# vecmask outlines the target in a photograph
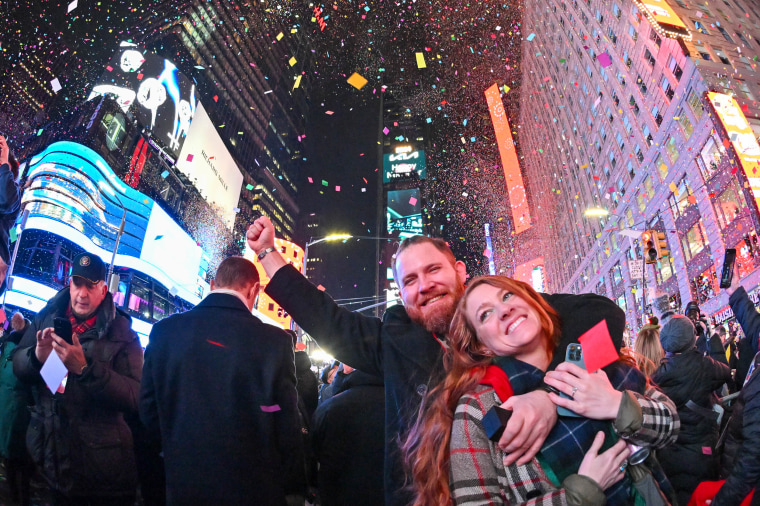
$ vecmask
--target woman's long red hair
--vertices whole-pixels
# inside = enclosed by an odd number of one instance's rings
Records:
[[[421,405],[419,415],[402,446],[415,505],[430,506],[449,505],[452,501],[449,485],[449,449],[450,437],[456,405],[462,396],[474,390],[482,379],[493,355],[477,338],[475,330],[466,317],[468,296],[475,287],[485,284],[508,291],[522,298],[538,313],[547,354],[550,360],[559,338],[559,316],[533,288],[527,284],[504,276],[480,276],[470,282],[458,306],[452,321],[448,337],[449,349],[444,357],[444,366],[447,372],[444,381],[433,389]]]

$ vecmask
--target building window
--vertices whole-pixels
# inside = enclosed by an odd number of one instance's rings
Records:
[[[694,130],[693,126],[690,120],[686,114],[684,110],[681,110],[678,117],[678,121],[682,128],[686,139],[689,139]]]
[[[633,179],[635,176],[635,168],[632,162],[632,161],[629,160],[627,164],[627,167],[630,178]]]
[[[604,23],[603,22],[604,17],[603,16],[599,10],[596,10],[595,15],[595,17],[598,23],[600,24]]]
[[[649,199],[653,198],[655,194],[655,191],[653,182],[653,178],[646,178],[644,181],[644,187]]]
[[[669,170],[667,165],[662,161],[660,154],[657,154],[657,157],[655,158],[654,165],[657,169],[661,179],[664,181],[667,176]]]
[[[622,136],[620,132],[616,133],[616,139],[618,146],[621,151],[624,149],[625,145],[624,137]]]
[[[665,142],[665,148],[670,160],[671,165],[675,164],[679,157],[679,153],[675,141],[674,136],[670,135]]]
[[[703,60],[710,61],[712,60],[710,54],[706,48],[698,44],[695,44],[695,47]]]
[[[731,65],[731,63],[727,56],[725,52],[720,49],[714,49],[716,55],[721,62],[726,65]]]
[[[638,32],[636,28],[633,24],[629,24],[628,29],[628,34],[632,39],[635,43],[637,41],[638,37]]]
[[[634,153],[639,163],[642,163],[644,159],[644,155],[641,149],[640,145],[637,144],[634,149]]]
[[[714,138],[710,136],[700,152],[700,158],[702,162],[698,164],[701,170],[703,178],[706,181],[710,179],[718,170],[719,165],[726,150],[720,144],[716,142]]]
[[[642,134],[645,138],[650,147],[653,143],[653,138],[650,132],[648,125],[644,125],[643,129],[642,130]]]
[[[673,56],[670,56],[668,66],[669,69],[678,82],[681,79],[683,72],[681,68]]]
[[[619,262],[617,262],[613,267],[612,271],[613,273],[613,282],[615,286],[619,285],[623,280],[622,270]]]
[[[651,113],[655,122],[658,127],[661,126],[663,119],[662,115],[659,112],[659,106],[655,105],[652,109]]]
[[[617,37],[613,30],[612,31],[612,27],[608,27],[607,33],[608,37],[615,46],[617,42]]]
[[[694,197],[686,176],[684,176],[678,184],[675,193],[672,193],[669,198],[669,203],[671,210],[675,216],[683,215],[686,210],[692,205],[696,203],[696,198]]]
[[[662,79],[661,84],[661,88],[669,100],[672,100],[674,95],[674,90],[671,86],[666,76],[663,76]]]
[[[741,95],[746,99],[754,101],[755,100],[750,90],[745,81],[740,79],[736,79],[737,87]]]
[[[611,110],[610,110],[608,106],[605,111],[605,113],[610,123],[612,123],[614,119],[614,117]]]
[[[647,93],[647,87],[644,80],[640,75],[637,75],[637,78],[636,83],[642,95],[645,96]]]
[[[694,21],[695,29],[703,34],[707,35],[711,35],[710,34],[707,30],[704,24],[698,21]]]
[[[731,179],[728,186],[717,198],[713,203],[714,208],[721,228],[724,228],[736,219],[746,207],[746,202],[739,188],[736,179]]]
[[[658,263],[659,270],[657,271],[658,279],[658,283],[661,284],[667,281],[675,272],[672,256],[666,256],[661,259]]]
[[[642,191],[639,191],[636,197],[637,202],[638,204],[638,208],[640,213],[644,213],[646,209],[647,200],[647,196],[646,192]]]
[[[750,43],[744,35],[740,32],[735,32],[746,46],[751,48],[752,47]]]
[[[627,133],[629,136],[632,130],[632,126],[627,116],[628,115],[623,115],[623,117],[622,122]]]
[[[626,50],[623,55],[623,60],[625,63],[626,67],[630,69],[632,65],[632,60],[628,52]]]
[[[691,90],[688,97],[688,103],[693,113],[697,120],[701,118],[704,111],[704,108],[700,99],[700,96],[693,90]]]
[[[704,250],[708,243],[701,220],[699,220],[682,238],[682,245],[684,253],[688,261]]]
[[[615,155],[613,151],[610,151],[608,154],[608,158],[611,166],[612,166],[613,170],[616,166],[616,162],[617,163]],[[609,174],[607,174],[605,175],[609,176]]]
[[[644,58],[650,66],[650,67],[654,67],[656,61],[654,57],[647,47],[644,53]]]
[[[617,3],[613,3],[612,10],[613,15],[618,19],[620,19],[621,15],[621,11]]]
[[[633,95],[630,95],[629,100],[629,104],[632,110],[637,117],[640,111],[639,107]]]
[[[721,33],[726,40],[732,44],[735,44],[735,42],[724,28],[720,26],[717,26],[717,28]]]
[[[659,49],[661,47],[662,41],[661,37],[656,33],[656,32],[653,28],[650,30],[650,34],[649,39],[653,41]]]

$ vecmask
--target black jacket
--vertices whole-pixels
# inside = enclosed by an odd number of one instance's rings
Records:
[[[385,492],[387,505],[398,504],[406,506],[411,500],[411,492],[403,489],[405,480],[399,445],[399,441],[413,424],[421,400],[426,393],[440,382],[444,374],[442,364],[443,348],[431,333],[412,321],[402,306],[394,306],[386,310],[382,320],[352,312],[337,305],[328,295],[311,284],[291,265],[279,269],[267,285],[266,292],[292,316],[297,323],[338,359],[364,372],[383,379],[385,388]],[[620,347],[626,314],[609,299],[594,294],[572,295],[557,294],[544,296],[562,318],[562,336],[553,363],[562,362],[566,346],[601,320],[606,319],[616,345]]]
[[[716,361],[727,365],[728,364],[725,351],[720,336],[715,332],[709,340],[708,340],[704,334],[699,336],[696,341],[696,346],[699,351],[714,359]]]
[[[319,398],[319,381],[316,375],[311,369],[311,361],[306,351],[295,352],[295,362],[297,382],[297,389],[299,397],[302,400],[308,415],[308,419],[311,419],[317,407]]]
[[[305,473],[300,422],[298,415],[294,356],[291,338],[282,329],[263,323],[233,294],[211,293],[192,310],[163,319],[153,326],[145,356],[145,364],[140,396],[140,416],[147,430],[161,437],[166,472],[167,504],[215,505],[220,504],[249,504],[284,505],[286,493],[305,494]]]
[[[685,505],[700,482],[717,479],[717,462],[714,457],[718,434],[718,426],[712,409],[713,399],[713,391],[731,379],[729,367],[705,356],[695,348],[691,350],[665,358],[651,378],[675,404],[681,424],[678,439],[674,444],[659,451],[658,457],[663,468],[678,496],[678,503]],[[690,462],[687,467],[683,462]]]
[[[13,358],[13,372],[20,380],[32,385],[36,404],[32,412],[27,437],[29,453],[51,487],[67,496],[87,495],[109,497],[135,494],[137,479],[132,434],[124,418],[125,414],[136,413],[143,361],[143,352],[136,334],[131,328],[131,318],[116,308],[109,292],[97,311],[96,327],[79,336],[88,365],[81,376],[69,374],[64,394],[51,394],[40,375],[41,365],[35,355],[37,331],[53,326],[53,317],[64,316],[70,303],[69,287],[66,287],[53,297],[39,313],[23,337]]]
[[[356,370],[346,376],[332,397],[324,402],[317,408],[312,423],[312,445],[319,464],[318,484],[323,506],[375,505],[380,506],[384,503],[383,480],[384,448],[385,444],[384,431],[385,413],[383,380]]]
[[[755,354],[753,353],[752,340],[746,337],[738,341],[737,346],[737,353],[738,357],[736,363],[736,375],[735,380],[737,391],[742,388],[751,364]]]
[[[736,400],[728,427],[727,449],[734,446],[738,447],[733,462],[728,462],[723,474],[728,473],[726,481],[714,498],[712,506],[738,505],[742,500],[760,481],[760,375],[760,369],[756,368]],[[751,340],[753,352],[757,353],[760,333],[760,316],[748,296],[744,288],[740,287],[729,299],[729,303],[747,338]]]
[[[15,180],[8,164],[0,165],[0,257],[8,264],[10,264],[10,230],[13,226],[20,212],[21,191]]]

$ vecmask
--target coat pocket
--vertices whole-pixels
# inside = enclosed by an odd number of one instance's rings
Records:
[[[88,483],[93,490],[118,492],[127,491],[136,486],[136,470],[131,433],[127,427],[122,427],[121,424],[105,423],[81,422],[78,427],[79,439],[81,443],[79,459],[81,466],[83,482]]]
[[[44,417],[32,407],[30,409],[31,415],[29,424],[26,435],[26,443],[28,452],[34,463],[41,468],[44,462],[45,444],[46,433],[44,423]]]

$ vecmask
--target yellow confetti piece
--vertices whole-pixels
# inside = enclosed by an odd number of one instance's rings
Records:
[[[289,63],[291,67],[295,65],[297,62],[296,58],[295,57],[291,57],[289,61]]]
[[[582,166],[581,165],[580,169],[584,169],[588,167],[590,165],[586,164]]]
[[[416,59],[418,68],[422,69],[427,67],[425,62],[424,55],[422,52],[417,52],[416,55]]]
[[[669,189],[674,193],[678,192],[677,191],[677,185],[676,187],[675,183],[671,182],[669,186]]]
[[[296,28],[292,28],[291,30],[291,34],[295,34],[297,31],[297,29]]]
[[[279,41],[284,37],[284,36],[283,32],[281,32],[276,36],[276,40]]]
[[[298,75],[295,81],[295,83],[293,89],[297,89],[300,85],[301,79],[302,79],[302,75]]]
[[[356,89],[360,89],[366,85],[368,81],[362,76],[355,72],[348,78],[347,82],[351,85],[355,87]]]
[[[508,93],[509,92],[511,88],[509,86],[505,85],[503,85],[503,89],[504,93]]]

